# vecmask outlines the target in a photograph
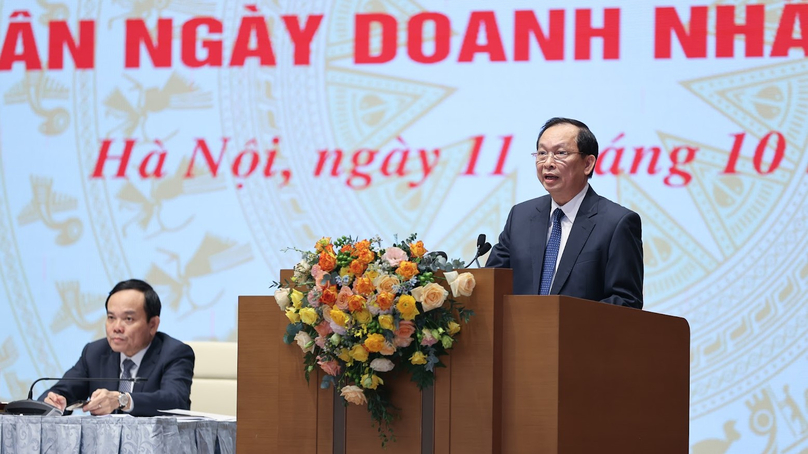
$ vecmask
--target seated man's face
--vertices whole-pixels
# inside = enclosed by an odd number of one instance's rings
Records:
[[[154,316],[151,320],[147,320],[145,309],[145,297],[139,290],[128,289],[114,293],[109,299],[107,306],[106,333],[109,344],[113,351],[122,353],[127,356],[132,356],[147,346],[155,336],[159,323],[159,316]]]

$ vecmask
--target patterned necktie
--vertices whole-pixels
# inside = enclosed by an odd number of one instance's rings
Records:
[[[539,294],[542,295],[549,295],[551,285],[553,278],[557,258],[560,246],[561,232],[560,220],[564,215],[563,211],[558,207],[553,213],[552,225],[552,229],[549,240],[546,247]]]
[[[131,372],[135,364],[132,360],[127,358],[123,362],[123,372],[121,376],[122,379],[127,379],[132,378]],[[122,393],[127,393],[132,391],[132,387],[133,383],[131,381],[127,381],[121,380],[119,383],[119,391]]]

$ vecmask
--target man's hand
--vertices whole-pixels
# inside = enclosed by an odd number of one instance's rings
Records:
[[[83,410],[92,414],[93,415],[107,415],[112,413],[119,408],[118,398],[119,392],[117,391],[110,391],[106,389],[97,389],[92,395],[89,403],[82,407]]]
[[[58,408],[62,411],[64,411],[67,405],[66,398],[53,392],[49,392],[47,396],[44,401],[46,403]]]

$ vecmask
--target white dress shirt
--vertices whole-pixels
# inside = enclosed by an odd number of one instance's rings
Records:
[[[560,245],[553,273],[553,279],[551,282],[551,289],[555,278],[555,275],[564,252],[566,242],[569,237],[572,227],[584,197],[589,188],[588,182],[582,191],[561,207],[551,198],[551,207],[549,217],[548,229],[546,237],[548,242],[552,229],[552,214],[556,208],[560,208],[564,213],[564,217],[560,220],[561,234]]]

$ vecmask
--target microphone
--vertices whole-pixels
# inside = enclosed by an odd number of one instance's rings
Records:
[[[486,234],[482,233],[478,235],[477,244],[477,250],[473,259],[463,268],[468,268],[471,264],[476,262],[479,269],[481,267],[478,258],[488,252],[492,247],[490,243],[486,241]]]
[[[100,378],[66,377],[58,378],[48,377],[43,377],[35,380],[29,388],[27,399],[14,401],[8,403],[5,410],[5,414],[24,415],[40,415],[45,416],[58,415],[62,415],[62,411],[52,405],[33,399],[33,390],[35,385],[41,381],[64,381],[83,382],[106,381],[118,382],[123,381],[134,383],[145,382],[149,379],[140,377],[124,378]]]

